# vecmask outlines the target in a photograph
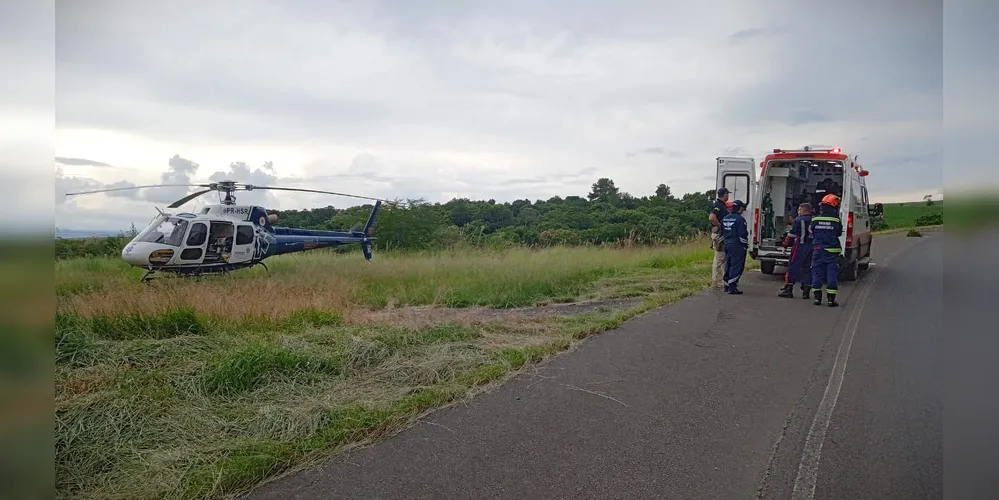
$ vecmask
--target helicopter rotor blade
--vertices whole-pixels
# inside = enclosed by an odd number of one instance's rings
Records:
[[[168,205],[169,208],[176,208],[202,195],[213,191],[213,189],[206,189],[204,190],[198,191],[190,194]]]
[[[110,188],[88,191],[65,193],[65,196],[106,192],[127,190],[148,188],[157,187],[209,187],[209,184],[161,184],[157,185],[145,185]]]
[[[260,189],[280,190],[287,191],[309,192],[321,194],[329,194],[377,201],[381,201],[385,203],[396,204],[396,202],[378,198],[328,191],[308,189],[298,188],[291,188],[267,186],[246,185],[242,188],[248,191]]]

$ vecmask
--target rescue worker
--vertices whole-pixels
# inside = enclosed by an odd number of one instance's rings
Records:
[[[738,283],[744,271],[747,251],[749,242],[748,225],[745,219],[741,214],[745,211],[745,203],[740,200],[735,200],[732,205],[731,212],[722,219],[724,248],[726,257],[724,277],[725,285],[724,291],[730,294],[743,294],[738,288]]]
[[[826,287],[827,303],[830,308],[838,306],[837,300],[839,265],[838,259],[842,251],[839,239],[843,230],[841,221],[838,215],[839,209],[839,197],[831,193],[824,196],[819,205],[819,214],[811,219],[810,230],[813,244],[812,265],[812,287],[815,306],[822,304],[822,286],[824,281]]]
[[[714,257],[712,269],[712,287],[719,289],[723,288],[723,277],[726,257],[725,256],[721,220],[729,213],[729,209],[725,206],[729,196],[729,189],[722,187],[717,190],[717,198],[713,203],[712,207],[709,213],[709,220],[712,225],[711,232],[712,247],[714,251]]]
[[[784,247],[791,247],[788,269],[785,275],[785,284],[777,296],[787,298],[792,298],[795,283],[800,280],[803,299],[808,299],[810,295],[810,287],[811,281],[810,272],[812,251],[811,244],[811,236],[809,229],[812,218],[812,209],[810,203],[804,202],[798,206],[798,215],[791,224],[791,228],[784,242]]]

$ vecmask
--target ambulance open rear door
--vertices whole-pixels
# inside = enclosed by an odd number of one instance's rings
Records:
[[[729,201],[741,200],[746,203],[747,208],[743,215],[748,224],[750,245],[749,250],[753,249],[755,233],[757,229],[758,216],[756,203],[757,177],[755,160],[751,157],[717,157],[716,188],[726,187],[730,191]]]

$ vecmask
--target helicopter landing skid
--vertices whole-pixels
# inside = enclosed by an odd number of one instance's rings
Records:
[[[153,279],[155,278],[151,277],[155,272],[154,270],[150,269],[140,278],[140,282],[147,284]]]
[[[269,269],[265,263],[258,261],[244,265],[229,267],[223,267],[212,269],[197,269],[180,273],[180,276],[193,278],[210,275],[215,275],[230,276],[233,270],[244,267],[252,267],[258,265],[262,266],[269,274]],[[157,269],[153,268],[146,268],[146,273],[140,279],[141,282],[147,284],[155,278],[153,275],[157,273]]]

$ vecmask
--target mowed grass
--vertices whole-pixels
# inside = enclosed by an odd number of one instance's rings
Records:
[[[379,439],[407,426],[418,415],[467,396],[572,345],[589,334],[605,330],[644,310],[694,293],[709,283],[711,252],[705,239],[685,244],[658,248],[564,248],[494,252],[445,252],[421,255],[378,254],[371,263],[358,256],[319,252],[269,259],[270,274],[259,268],[218,277],[138,283],[140,273],[112,259],[73,260],[56,263],[56,479],[59,498],[225,498],[243,491],[263,480],[337,450]],[[510,308],[579,300],[640,297],[629,310],[597,310],[580,316],[510,314],[468,307]]]

